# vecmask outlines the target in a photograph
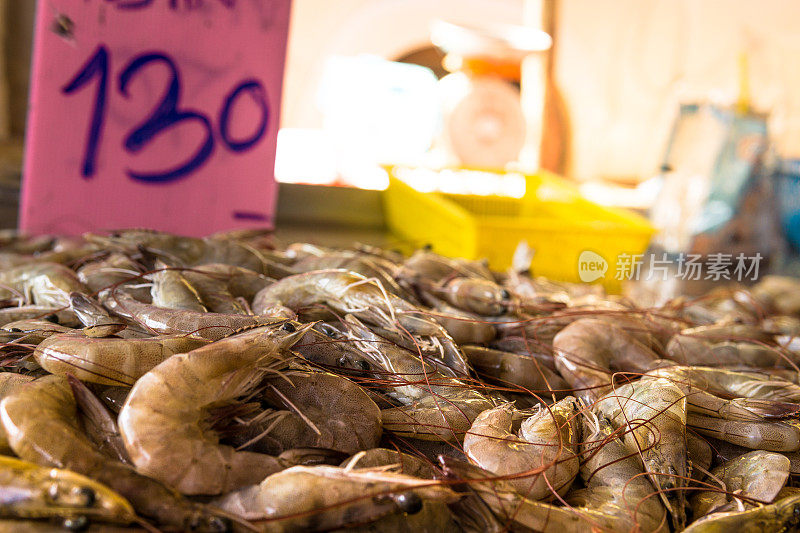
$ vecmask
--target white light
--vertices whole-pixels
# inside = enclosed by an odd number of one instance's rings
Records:
[[[462,169],[445,169],[437,170],[421,168],[395,167],[394,172],[395,176],[420,192],[439,192],[451,194],[463,194],[481,196],[499,196],[515,198],[524,198],[526,190],[526,179],[522,174],[515,172],[505,174],[501,173]]]
[[[331,144],[322,130],[291,128],[283,128],[278,131],[275,165],[275,177],[277,181],[288,183],[326,184],[334,182],[337,176],[336,154]]]

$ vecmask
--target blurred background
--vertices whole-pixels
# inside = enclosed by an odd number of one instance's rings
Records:
[[[281,122],[287,132],[280,148],[287,179],[301,163],[293,160],[292,145],[299,135],[318,142],[321,148],[331,148],[322,137],[325,119],[324,99],[333,107],[343,95],[320,95],[326,69],[334,58],[367,54],[387,60],[424,65],[439,79],[448,73],[442,65],[443,52],[431,41],[431,26],[437,19],[481,28],[501,24],[535,26],[551,31],[554,45],[542,60],[552,62],[545,75],[557,91],[547,115],[550,135],[558,127],[563,154],[548,154],[557,164],[554,169],[578,180],[610,179],[639,182],[659,171],[679,103],[689,101],[735,102],[739,98],[741,54],[746,54],[752,107],[769,113],[770,136],[781,153],[800,157],[800,70],[795,67],[800,52],[800,37],[794,27],[800,8],[793,0],[754,2],[743,0],[364,0],[294,0],[292,8]],[[24,133],[35,1],[6,0],[2,1],[2,49],[0,67],[0,135],[5,143],[19,146]]]
[[[650,251],[711,253],[715,251],[761,253],[771,258],[773,267],[791,271],[800,238],[800,100],[799,35],[795,28],[800,4],[791,0],[394,0],[294,0],[292,7],[275,173],[277,181],[301,188],[281,187],[278,219],[305,225],[329,216],[346,225],[352,222],[386,228],[378,199],[368,194],[347,197],[355,209],[334,208],[336,195],[314,200],[305,184],[381,191],[390,184],[386,164],[428,169],[461,169],[461,174],[406,174],[421,190],[520,197],[526,193],[520,177],[543,169],[562,176],[590,200],[604,206],[629,208],[648,216],[658,231]],[[35,2],[4,0],[2,4],[0,71],[0,222],[6,228],[15,226]],[[477,169],[492,171],[468,179],[466,173]]]

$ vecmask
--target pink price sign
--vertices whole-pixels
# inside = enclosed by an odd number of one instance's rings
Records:
[[[276,195],[273,173],[290,5],[290,0],[42,0],[38,5],[20,220],[21,229],[30,233],[79,233],[89,230],[143,227],[201,236],[225,229],[272,226]]]

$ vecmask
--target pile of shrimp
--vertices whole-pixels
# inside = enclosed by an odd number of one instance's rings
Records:
[[[553,282],[524,271],[492,272],[484,262],[447,258],[422,248],[409,256],[365,245],[336,249],[302,243],[278,247],[268,232],[240,230],[199,239],[141,229],[71,238],[0,233],[0,530],[181,531],[542,531],[546,532],[619,531],[652,532],[783,531],[800,529],[800,355],[800,279],[766,276],[753,286],[721,285],[701,298],[679,298],[649,309],[595,286]]]

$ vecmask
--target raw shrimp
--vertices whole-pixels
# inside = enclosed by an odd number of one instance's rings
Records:
[[[773,377],[768,374],[756,371],[735,371],[722,368],[698,366],[668,366],[649,371],[647,375],[667,378],[678,384],[688,385],[721,396],[800,403],[800,385],[789,381]]]
[[[585,461],[580,470],[588,488],[575,491],[568,497],[573,507],[560,507],[547,503],[526,498],[514,490],[507,482],[484,470],[448,457],[439,458],[447,477],[465,481],[466,486],[477,494],[505,524],[501,531],[515,530],[512,525],[518,525],[529,530],[545,533],[582,533],[586,531],[641,531],[645,533],[668,531],[665,511],[652,485],[644,475],[640,463],[614,435],[608,422],[601,418],[598,429],[585,428],[582,449]]]
[[[402,263],[394,276],[404,284],[414,285],[422,281],[439,282],[447,278],[460,277],[467,277],[494,281],[494,277],[483,262],[449,258],[424,249],[417,251]]]
[[[691,499],[693,517],[697,519],[710,513],[727,511],[740,509],[740,505],[753,506],[748,502],[743,504],[734,494],[744,496],[763,503],[772,503],[787,481],[790,471],[790,460],[781,454],[758,450],[748,453],[726,462],[712,470],[708,483],[713,485],[717,481],[724,483],[720,491],[704,491],[696,493]]]
[[[74,292],[69,294],[70,307],[84,326],[83,333],[89,337],[104,337],[112,335],[121,331],[126,328],[126,324],[124,320],[118,317],[111,316],[107,310],[97,302],[85,295],[77,292]]]
[[[67,470],[43,467],[36,464],[5,456],[0,456],[0,491],[4,495],[0,512],[3,517],[34,518],[42,519],[57,518],[78,523],[81,519],[85,519],[124,524],[128,524],[136,520],[134,510],[126,500],[106,486],[82,475]]]
[[[510,315],[504,315],[497,317],[493,317],[492,323],[498,331],[498,335],[503,339],[524,339],[535,344],[551,346],[555,335],[568,325],[580,319],[582,315],[555,313],[542,317],[536,317],[520,312]]]
[[[510,336],[506,336],[492,342],[489,346],[490,348],[505,352],[509,352],[535,359],[540,364],[555,372],[556,370],[555,360],[550,347],[542,344],[533,339],[529,339],[524,337]]]
[[[208,311],[201,301],[199,293],[184,277],[179,270],[168,268],[162,261],[157,261],[155,266],[156,271],[148,276],[153,284],[151,290],[152,304],[164,308],[204,313]]]
[[[379,408],[360,387],[345,378],[324,372],[286,371],[277,377],[265,379],[263,392],[254,397],[280,410],[269,410],[256,417],[246,426],[257,426],[258,450],[248,446],[249,450],[276,455],[292,448],[314,447],[343,452],[348,455],[377,446],[381,436],[381,418]]]
[[[274,281],[259,273],[243,268],[231,265],[219,264],[209,264],[187,269],[182,272],[183,276],[198,292],[202,301],[212,312],[230,314],[246,314],[247,310],[237,298],[242,298],[249,304],[259,291]]]
[[[106,387],[99,387],[98,396],[104,404],[107,407],[118,416],[132,387],[120,386],[104,386]]]
[[[33,376],[8,372],[0,372],[0,399],[1,399],[8,395],[18,388],[22,384],[27,383],[35,379]]]
[[[533,276],[530,267],[536,253],[522,240],[515,251],[512,260],[512,266],[508,269],[504,285],[516,295],[535,304],[537,300],[541,301],[570,303],[571,299],[576,299],[587,296],[602,297],[606,294],[601,284],[573,283],[551,280],[541,276]]]
[[[454,341],[438,323],[423,316],[424,312],[410,303],[385,291],[379,280],[366,278],[358,274],[344,270],[326,270],[311,272],[285,278],[259,292],[253,303],[253,310],[256,314],[269,313],[270,309],[287,308],[296,311],[318,305],[325,305],[340,313],[349,313],[369,323],[384,327],[400,336],[431,336],[441,349],[443,359],[446,365],[459,375],[469,375],[468,364]]]
[[[403,406],[383,409],[381,413],[384,429],[401,436],[418,439],[439,441],[443,439],[449,441],[457,441],[461,440],[475,418],[484,410],[493,405],[487,398],[463,385],[459,387],[453,385],[435,388],[434,392]],[[425,389],[422,384],[419,389]]]
[[[789,343],[800,336],[800,317],[785,315],[774,315],[764,319],[761,324],[762,328],[775,336],[776,342],[782,345]]]
[[[185,271],[185,275],[190,276],[193,281],[198,279],[202,276],[217,276],[224,281],[231,294],[235,296],[244,298],[248,301],[251,301],[259,291],[273,282],[274,280],[264,275],[248,269],[234,265],[222,264],[204,264]]]
[[[684,490],[688,477],[686,445],[687,408],[685,395],[681,389],[664,378],[640,381],[620,386],[596,403],[595,409],[607,417],[616,428],[628,428],[623,439],[630,452],[640,454],[651,481],[657,489],[667,509],[672,516],[675,527],[683,527],[685,516],[684,512],[685,494]]]
[[[211,240],[232,240],[244,242],[254,241],[259,242],[263,240],[266,245],[272,246],[272,230],[265,228],[244,228],[242,229],[236,229],[224,230],[210,234],[207,238]]]
[[[76,327],[80,326],[80,322],[74,313],[70,309],[41,306],[19,306],[0,309],[0,326],[13,322],[21,320],[40,319],[49,321],[53,323],[69,327]]]
[[[749,335],[756,333],[750,328],[740,326],[714,327],[708,330],[704,328],[695,328],[684,330],[679,334],[674,335],[667,345],[666,353],[669,358],[682,364],[693,366],[724,366],[742,364],[753,367],[789,366],[790,359],[776,347],[755,342],[759,338],[754,338],[752,342],[742,340],[742,333]],[[773,340],[770,335],[768,339]]]
[[[73,375],[68,375],[67,379],[73,394],[78,410],[78,418],[81,427],[85,429],[85,433],[96,446],[98,450],[112,458],[127,464],[132,464],[124,446],[117,425],[116,418],[103,403],[88,387]]]
[[[581,306],[573,307],[552,313],[542,317],[531,316],[523,312],[495,317],[493,322],[502,335],[534,341],[542,345],[551,345],[558,333],[578,320],[587,319],[604,322],[623,331],[632,338],[650,349],[661,351],[673,332],[659,320],[655,320],[646,316],[631,314],[631,310],[609,301],[603,301]]]
[[[2,372],[0,375],[0,400],[11,394],[22,385],[30,382],[34,380],[32,376],[9,372]],[[5,453],[12,452],[5,429],[0,425],[0,452]]]
[[[731,323],[722,322],[716,324],[700,326],[686,329],[676,332],[682,335],[706,339],[712,341],[719,342],[727,340],[738,341],[746,340],[754,342],[769,343],[774,344],[774,334],[761,327],[753,324]]]
[[[588,414],[584,419],[584,438],[581,448],[582,463],[580,472],[586,487],[572,493],[567,499],[569,504],[578,506],[592,512],[587,518],[597,517],[598,524],[609,524],[611,531],[653,531],[666,530],[666,513],[651,482],[644,474],[641,463],[636,455],[631,455],[629,447],[619,439],[610,422],[603,417],[593,418]]]
[[[0,246],[4,252],[10,252],[18,254],[31,254],[48,250],[55,244],[56,237],[52,235],[47,235],[33,236],[22,233],[15,229],[4,229],[0,231]]]
[[[191,266],[210,263],[222,263],[238,265],[261,273],[264,267],[263,259],[259,251],[239,241],[208,238],[200,239],[147,230],[123,230],[107,236],[89,234],[85,236],[87,240],[110,248],[125,251],[143,248],[174,266]]]
[[[702,367],[671,366],[656,369],[645,374],[644,380],[659,377],[669,380],[683,391],[686,396],[688,413],[693,417],[697,415],[735,421],[760,421],[766,418],[785,418],[800,412],[800,404],[782,401],[783,397],[793,400],[800,387],[784,380],[767,380],[765,374],[749,373]]]
[[[746,420],[728,419],[701,415],[693,413],[687,413],[687,426],[703,435],[713,437],[734,444],[748,448],[780,452],[795,452],[800,451],[800,422],[795,419],[771,420]]]
[[[313,271],[333,269],[341,269],[351,271],[369,278],[377,278],[387,290],[394,294],[403,295],[404,291],[392,277],[392,273],[396,268],[394,264],[375,256],[366,256],[350,251],[324,251],[321,255],[309,254],[297,260],[291,267],[299,273],[304,273]]]
[[[30,346],[27,341],[28,334],[24,333],[19,330],[13,332],[5,329],[0,330],[0,354],[7,355],[13,354],[12,358],[17,359],[18,362],[23,360],[25,355],[27,355]],[[10,360],[4,360],[4,366],[14,366],[9,364]],[[32,340],[38,340],[34,338]]]
[[[487,320],[477,315],[451,306],[433,297],[426,297],[426,301],[434,311],[433,315],[457,344],[486,344],[495,338],[497,333],[496,328]]]
[[[470,375],[464,372],[468,369],[466,359],[458,346],[443,327],[438,334],[433,336],[408,334],[413,328],[384,327],[379,325],[372,325],[371,329],[388,341],[396,344],[437,365],[438,370],[443,374],[453,377],[465,378]],[[409,315],[409,323],[418,322],[419,329],[426,329],[430,320],[426,318],[417,317]]]
[[[757,302],[751,294],[738,288],[723,287],[713,289],[701,297],[687,302],[685,298],[681,297],[667,303],[664,307],[670,310],[678,317],[692,323],[710,325],[723,322],[732,323],[745,323],[754,324],[758,322],[763,309]]]
[[[482,412],[475,420],[464,438],[463,448],[470,460],[479,466],[508,480],[510,485],[527,498],[537,500],[553,498],[554,492],[563,495],[568,490],[578,472],[579,464],[576,453],[580,435],[580,427],[577,421],[578,406],[576,398],[568,397],[548,407],[542,407],[528,417],[526,413],[516,411],[508,404]],[[522,420],[518,436],[513,431],[515,419]]]
[[[795,495],[800,494],[800,487],[794,487],[784,486],[778,494],[775,499],[775,501]]]
[[[606,322],[623,330],[644,345],[650,348],[657,353],[662,354],[670,339],[683,328],[684,324],[657,314],[633,312],[629,310],[613,311],[606,314],[593,315],[592,318]]]
[[[551,391],[567,391],[569,387],[563,378],[534,357],[477,346],[461,346],[463,351],[472,367],[482,374],[490,377],[505,385],[511,384],[531,392],[539,394]]]
[[[71,291],[87,292],[86,288],[78,279],[72,270],[60,264],[43,262],[35,264],[25,264],[8,270],[0,271],[0,299],[20,299],[24,302],[31,302],[36,305],[58,307],[69,307],[69,295]]]
[[[391,471],[418,478],[429,479],[434,479],[437,474],[433,466],[428,462],[418,457],[394,450],[383,448],[372,448],[358,453],[344,461],[340,466],[347,469],[361,468],[372,468],[380,466],[391,466]]]
[[[184,530],[217,532],[230,530],[229,520],[211,509],[188,501],[153,479],[138,474],[131,468],[98,452],[78,426],[75,401],[66,379],[58,376],[46,376],[19,387],[0,402],[0,420],[7,433],[11,447],[20,458],[42,465],[68,469],[96,480],[114,490],[131,503],[136,512],[161,524]]]
[[[524,309],[534,312],[543,309],[553,310],[564,307],[570,303],[570,286],[541,277],[532,278],[513,269],[509,269],[508,275],[503,284],[512,294],[520,300],[520,306]],[[601,292],[603,290],[597,286],[591,286],[599,288]]]
[[[694,522],[684,530],[684,533],[729,533],[733,531],[740,533],[762,533],[768,531],[796,531],[800,524],[800,493],[779,500],[772,504],[743,511],[713,513]]]
[[[490,280],[477,278],[458,277],[447,281],[442,285],[434,285],[428,289],[432,294],[445,300],[450,304],[460,309],[483,316],[497,316],[505,313],[511,303],[511,296],[508,291]]]
[[[718,367],[723,369],[742,372],[749,372],[759,374],[779,380],[788,381],[795,384],[800,384],[800,372],[795,370],[780,368],[755,368],[744,365],[731,365]]]
[[[751,291],[753,295],[769,314],[800,315],[800,298],[797,297],[800,292],[800,283],[796,278],[770,275],[761,278]]]
[[[321,257],[336,250],[334,248],[324,247],[320,245],[306,242],[297,242],[287,245],[284,251],[285,256],[294,262],[309,257]]]
[[[404,255],[395,249],[391,250],[359,242],[355,242],[350,248],[355,251],[364,255],[378,257],[395,265],[403,262],[405,258]]]
[[[611,380],[613,372],[621,371],[632,372],[646,372],[658,357],[655,353],[623,330],[605,322],[593,319],[581,319],[568,326],[558,333],[553,342],[556,366],[562,376],[575,391],[576,395],[591,404],[611,390]]]
[[[317,322],[292,349],[308,361],[321,366],[331,368],[357,369],[363,371],[371,368],[367,358],[347,337],[344,333],[332,325],[322,322]]]
[[[668,345],[666,351],[669,358],[679,363],[692,366],[715,365],[725,366],[744,365],[757,368],[778,366],[786,368],[795,368],[798,363],[776,347],[747,342],[723,342],[717,343],[695,338],[680,336],[675,336]]]
[[[183,335],[169,335],[135,339],[107,338],[87,338],[82,332],[54,335],[40,343],[34,350],[35,360],[48,372],[60,375],[72,374],[82,380],[105,385],[123,385],[132,386],[136,380],[160,363],[176,353],[184,353],[208,344],[207,340]]]
[[[691,431],[687,431],[686,435],[687,445],[687,459],[690,463],[692,480],[700,481],[705,477],[705,473],[711,467],[713,460],[713,453],[711,445],[703,438],[695,435]]]
[[[161,481],[186,494],[220,494],[261,480],[286,466],[277,458],[269,455],[236,450],[219,442],[219,437],[209,430],[205,421],[208,408],[223,405],[251,392],[269,372],[274,372],[276,365],[282,365],[290,347],[310,328],[310,324],[299,329],[285,319],[282,324],[255,328],[183,354],[174,355],[151,370],[136,382],[119,415],[119,425],[125,446],[138,471]]]
[[[776,315],[765,318],[760,325],[763,329],[773,335],[783,336],[792,338],[795,337],[800,336],[800,318],[794,316],[784,315]]]
[[[28,345],[37,345],[50,336],[75,331],[71,328],[44,320],[38,319],[30,319],[28,320],[21,320],[9,323],[3,326],[2,329],[11,333],[20,333],[24,335],[19,338],[18,342],[24,343]]]
[[[381,410],[384,429],[404,436],[418,439],[460,441],[475,419],[481,412],[493,406],[490,400],[472,389],[465,383],[442,374],[432,365],[426,363],[418,355],[386,341],[359,322],[355,317],[348,315],[345,320],[351,331],[350,338],[362,352],[372,366],[385,371],[376,375],[386,382],[387,394],[405,405]]]
[[[189,311],[177,311],[139,302],[123,292],[116,292],[104,298],[103,303],[116,313],[155,332],[165,334],[184,334],[211,340],[217,340],[225,337],[243,328],[279,322],[283,322],[286,318],[276,318],[268,316],[234,315],[215,313],[204,313]]]
[[[506,481],[498,479],[496,475],[471,464],[445,456],[440,456],[439,460],[447,478],[455,482],[461,482],[491,509],[490,518],[484,520],[495,531],[515,531],[514,526],[521,526],[524,531],[534,531],[544,533],[582,533],[596,527],[597,517],[588,517],[593,513],[580,509],[570,509],[526,498],[520,494]],[[502,523],[496,525],[492,522],[492,518]]]
[[[262,524],[262,532],[295,532],[336,530],[354,525],[365,524],[397,514],[415,524],[416,528],[405,526],[404,531],[448,531],[456,529],[449,512],[444,504],[455,501],[459,497],[440,482],[415,478],[401,474],[370,470],[353,470],[328,466],[295,466],[267,477],[259,485],[239,490],[217,500],[215,504],[228,511],[250,519],[267,518]],[[414,522],[414,516],[421,512],[427,521]],[[434,510],[439,517],[430,516]]]
[[[103,291],[115,288],[126,291],[138,300],[148,301],[150,297],[150,288],[146,285],[142,272],[142,267],[125,254],[119,253],[111,253],[107,258],[97,261],[85,264],[77,270],[78,279],[94,294],[99,294]]]

